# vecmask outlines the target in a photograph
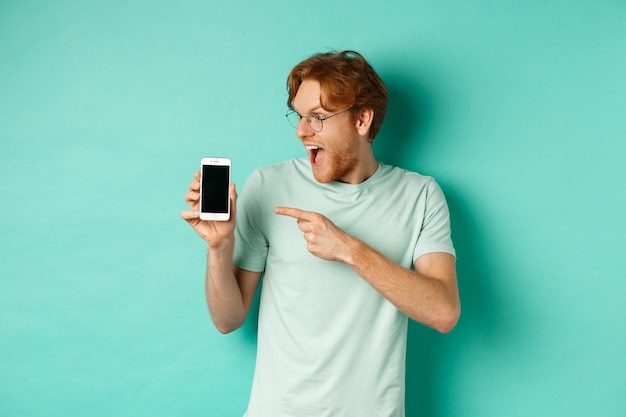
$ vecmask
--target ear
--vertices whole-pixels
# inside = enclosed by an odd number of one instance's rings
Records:
[[[369,108],[363,108],[360,112],[356,121],[355,126],[360,135],[364,136],[369,137],[369,130],[374,117],[374,113],[373,109]]]

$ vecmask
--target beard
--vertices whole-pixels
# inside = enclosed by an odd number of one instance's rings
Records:
[[[343,146],[323,149],[317,152],[323,152],[321,163],[315,164],[315,158],[311,157],[313,177],[320,183],[329,183],[334,181],[345,182],[350,182],[350,176],[358,170],[360,159],[358,155],[358,148],[357,144],[351,141],[346,141]]]

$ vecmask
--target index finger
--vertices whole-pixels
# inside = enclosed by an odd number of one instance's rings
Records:
[[[317,214],[315,213],[295,208],[279,206],[274,209],[276,214],[290,217],[307,221],[313,220],[313,217]]]
[[[200,189],[200,174],[198,171],[194,173],[194,179],[189,185],[189,190],[192,191],[199,191]]]

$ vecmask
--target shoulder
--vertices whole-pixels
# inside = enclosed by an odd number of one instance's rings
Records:
[[[381,182],[389,183],[393,183],[397,185],[401,185],[408,186],[412,188],[422,189],[435,188],[439,188],[439,187],[435,179],[431,176],[422,175],[422,174],[402,168],[383,164],[381,162],[380,167],[381,172],[379,178]]]
[[[438,205],[445,201],[445,196],[440,186],[434,177],[425,175],[402,168],[381,164],[381,174],[379,177],[377,189],[387,190],[386,192],[391,193],[397,201],[403,201],[409,203],[432,205]]]

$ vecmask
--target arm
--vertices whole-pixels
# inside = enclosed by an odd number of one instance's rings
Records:
[[[223,333],[228,333],[237,329],[243,325],[252,304],[260,279],[261,273],[233,267],[233,254],[234,244],[229,244],[224,248],[214,248],[208,247],[206,280],[205,281],[205,291],[207,303],[212,320],[217,329]]]
[[[460,304],[456,278],[455,257],[445,253],[432,253],[421,256],[414,264],[415,271],[400,266],[362,241],[346,233],[333,224],[330,220],[320,214],[292,208],[278,207],[275,213],[296,218],[300,229],[304,234],[308,250],[314,255],[323,259],[344,262],[378,291],[395,306],[414,320],[433,328],[443,333],[449,332],[457,322],[460,314]]]
[[[400,266],[358,239],[350,237],[351,242],[342,254],[342,260],[400,310],[416,321],[433,328],[442,333],[448,333],[456,324],[460,314],[460,303],[456,278],[455,257],[447,253],[433,253],[425,254],[414,262],[415,271]]]
[[[189,185],[189,192],[184,196],[191,210],[181,212],[181,217],[187,221],[198,234],[207,244],[207,269],[205,283],[205,291],[207,303],[212,320],[218,330],[224,334],[240,328],[246,318],[251,305],[262,273],[243,270],[233,266],[233,256],[235,240],[234,235],[236,212],[236,202],[237,196],[235,186],[231,184],[231,219],[227,221],[204,221],[199,218],[199,173],[196,172],[194,181]]]

